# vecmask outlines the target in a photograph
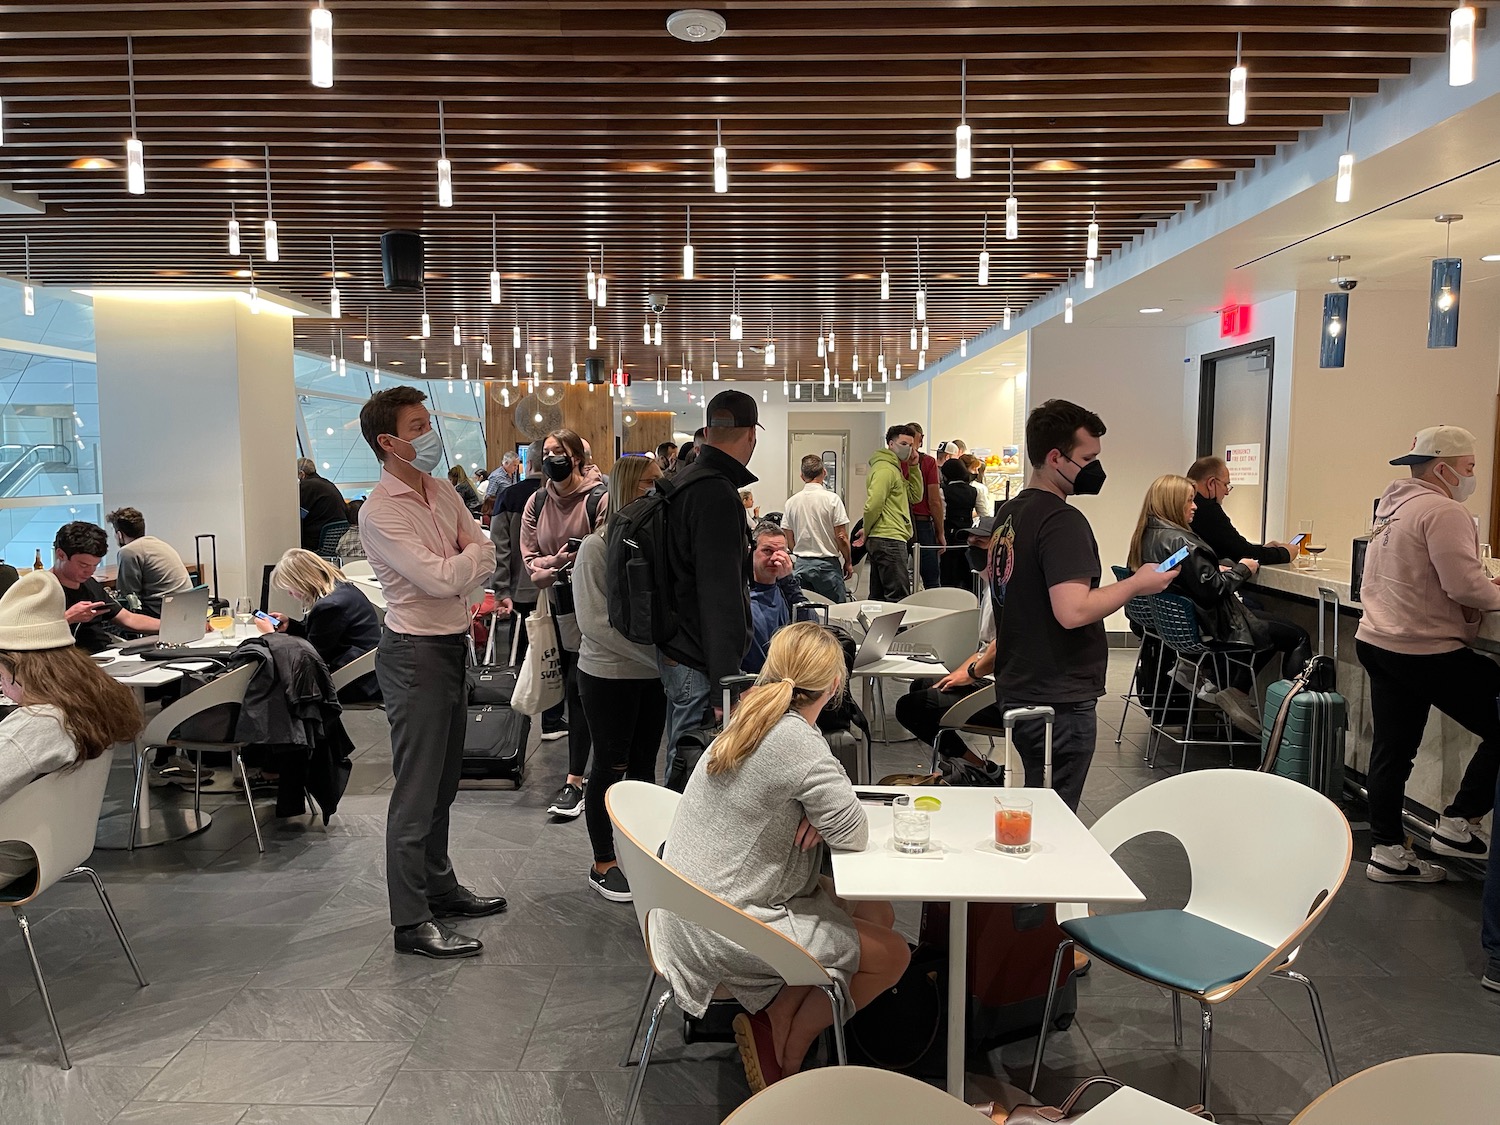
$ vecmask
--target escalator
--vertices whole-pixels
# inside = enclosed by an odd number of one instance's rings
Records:
[[[41,444],[31,445],[8,444],[0,446],[0,500],[18,496],[30,481],[40,474],[69,471],[72,467],[72,455],[68,447],[58,444]]]

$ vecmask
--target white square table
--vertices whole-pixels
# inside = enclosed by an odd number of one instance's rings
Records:
[[[1076,1119],[1075,1125],[1196,1125],[1202,1125],[1203,1119],[1130,1087],[1125,1087],[1118,1090],[1096,1106]]]
[[[861,787],[862,792],[936,796],[943,807],[932,815],[932,839],[945,847],[940,858],[901,855],[892,848],[892,807],[865,802],[870,827],[868,844],[861,852],[831,851],[834,882],[837,895],[851,900],[946,901],[950,904],[947,1089],[955,1097],[965,1097],[967,967],[967,907],[970,902],[1046,903],[1075,902],[1140,902],[1145,897],[1053,789],[929,788]],[[1027,857],[1005,856],[993,850],[994,798],[1000,794],[1032,800],[1034,853]]]
[[[879,607],[865,616],[871,619],[900,609],[906,613],[901,622],[903,629],[943,617],[959,611],[948,607],[864,600],[831,604],[828,608],[829,621],[855,627],[862,635],[864,631],[859,619],[866,605]]]

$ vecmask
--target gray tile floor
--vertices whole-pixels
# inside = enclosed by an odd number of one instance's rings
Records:
[[[0,1114],[6,1125],[120,1123],[160,1125],[511,1125],[599,1125],[617,1118],[630,1076],[615,1067],[645,978],[639,936],[630,906],[607,903],[586,886],[587,838],[582,823],[550,824],[543,810],[562,771],[562,744],[541,746],[522,792],[465,790],[455,807],[453,853],[460,877],[480,891],[504,891],[512,909],[471,928],[487,943],[481,958],[453,964],[397,956],[391,951],[383,882],[382,828],[390,771],[383,715],[366,713],[349,717],[359,750],[349,795],[331,827],[266,820],[267,852],[258,855],[243,802],[226,802],[207,833],[177,845],[94,855],[152,984],[138,990],[87,885],[60,884],[29,912],[75,1067],[60,1072],[19,941],[8,924],[0,928]],[[1500,999],[1479,989],[1478,885],[1470,880],[1434,887],[1380,887],[1366,881],[1358,864],[1301,965],[1320,984],[1340,1064],[1346,1074],[1400,1054],[1458,1050],[1500,1051]],[[1180,1104],[1195,1099],[1197,1048],[1173,1049],[1169,1005],[1156,991],[1099,968],[1080,984],[1080,1014],[1070,1032],[1052,1037],[1041,1094],[1055,1098],[1079,1077],[1104,1071]],[[1327,1084],[1305,998],[1297,987],[1273,983],[1220,1009],[1216,1033],[1215,1106],[1224,1122],[1284,1122]],[[643,1125],[718,1123],[747,1093],[733,1047],[682,1043],[678,1022],[664,1031],[639,1118]],[[1141,722],[1128,722],[1123,747],[1112,744],[1119,703],[1101,705],[1101,738],[1084,800],[1088,820],[1156,778],[1140,761]],[[1181,904],[1189,886],[1183,856],[1171,842],[1145,839],[1132,845],[1124,861],[1155,905]],[[975,1097],[994,1075],[1023,1082],[1031,1051],[1027,1042],[970,1061]],[[904,768],[921,759],[914,743],[880,749],[877,769]],[[126,774],[117,769],[109,803],[124,797]],[[1111,681],[1128,674],[1117,655]]]

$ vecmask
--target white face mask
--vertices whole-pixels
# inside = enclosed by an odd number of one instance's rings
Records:
[[[431,429],[406,443],[412,446],[414,456],[409,459],[392,452],[395,456],[411,465],[420,472],[428,475],[440,463],[443,449],[442,440],[437,431]]]
[[[1453,498],[1461,503],[1465,503],[1474,493],[1477,487],[1477,477],[1473,475],[1462,475],[1449,465],[1445,464],[1439,467],[1437,476],[1449,490]]]

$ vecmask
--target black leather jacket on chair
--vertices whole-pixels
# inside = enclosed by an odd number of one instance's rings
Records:
[[[1221,569],[1221,561],[1204,541],[1186,529],[1150,516],[1141,541],[1141,563],[1160,563],[1185,545],[1191,549],[1169,591],[1183,595],[1193,602],[1204,641],[1251,646],[1258,649],[1268,646],[1269,637],[1263,625],[1241,602],[1237,590],[1252,576],[1249,567],[1237,560],[1226,570]]]

